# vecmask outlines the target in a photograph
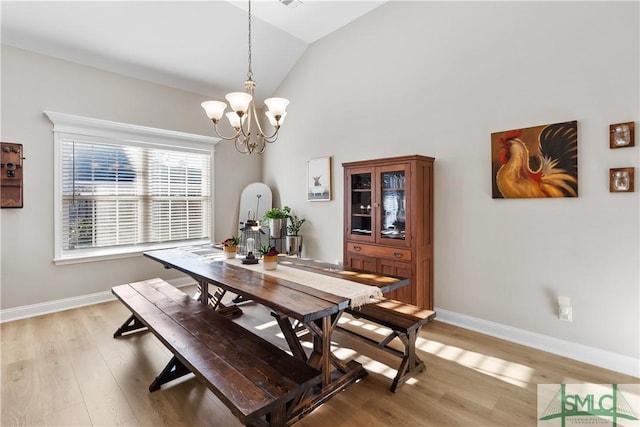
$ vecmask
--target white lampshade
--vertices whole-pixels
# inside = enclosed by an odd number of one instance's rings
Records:
[[[234,92],[226,95],[226,98],[229,102],[230,106],[233,111],[238,112],[246,113],[249,107],[250,102],[252,101],[252,95],[242,92]]]
[[[218,101],[206,101],[201,104],[207,115],[211,119],[216,121],[220,120],[224,113],[224,111],[227,107],[226,103]]]
[[[268,111],[264,113],[267,117],[270,123],[273,127],[276,127],[277,125],[282,126],[285,116],[286,118],[287,113],[282,114],[280,118],[279,123],[275,120],[274,116],[272,115],[270,111]]]
[[[279,116],[283,116],[289,103],[289,100],[284,98],[270,98],[265,100],[265,103],[269,111],[273,117]]]
[[[241,124],[241,120],[237,113],[233,112],[229,112],[225,114],[230,123],[232,127],[236,128],[237,129],[239,128]],[[246,115],[242,117],[242,122],[243,124],[247,116]]]

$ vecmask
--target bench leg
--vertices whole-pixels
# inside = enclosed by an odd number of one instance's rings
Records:
[[[278,405],[268,416],[269,427],[284,427],[286,422],[286,409],[285,405]]]
[[[208,293],[208,303],[213,306],[213,309],[216,310],[225,316],[230,318],[234,318],[242,315],[242,310],[236,305],[227,306],[222,303],[222,299],[225,295],[227,291],[222,289],[218,287],[214,294]],[[201,293],[202,286],[199,286],[198,290],[193,297],[194,299],[202,301],[202,291]]]
[[[424,362],[416,355],[415,346],[417,336],[417,332],[415,329],[406,334],[400,334],[398,335],[405,347],[404,356],[398,369],[397,374],[392,383],[390,390],[395,393],[399,387],[403,385],[406,380],[414,375],[423,371],[426,369]]]
[[[115,338],[119,337],[128,332],[142,329],[147,327],[134,315],[131,315],[116,331],[113,335],[114,339]]]
[[[224,307],[224,305],[222,305],[222,299],[226,293],[226,290],[222,290],[224,289],[218,287],[214,293],[213,295],[209,294],[210,304],[213,306],[214,310],[219,308],[220,306]]]
[[[181,377],[190,373],[191,373],[188,368],[186,368],[182,362],[174,356],[172,358],[163,370],[155,379],[149,387],[149,391],[152,392],[160,389],[162,385],[173,380]]]

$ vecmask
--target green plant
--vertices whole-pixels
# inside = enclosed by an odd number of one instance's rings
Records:
[[[240,244],[240,238],[236,236],[231,236],[233,237],[228,238],[221,242],[221,244],[225,247],[234,247]]]
[[[302,226],[306,220],[307,219],[301,218],[300,219],[297,215],[293,215],[289,217],[289,219],[290,224],[287,226],[287,230],[290,235],[294,235],[297,236]]]
[[[286,206],[279,208],[273,208],[266,211],[265,210],[264,217],[266,219],[286,219],[290,217],[291,209],[290,207]]]
[[[262,244],[257,248],[257,252],[262,255],[267,252],[270,248],[271,247],[267,244]]]
[[[267,244],[263,244],[259,247],[258,252],[263,256],[275,256],[279,254],[279,250],[278,252],[275,246],[270,246]]]

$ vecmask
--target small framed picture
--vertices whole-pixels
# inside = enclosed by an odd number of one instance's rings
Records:
[[[332,188],[331,163],[331,157],[323,157],[309,160],[307,163],[307,201],[330,201],[331,199]]]

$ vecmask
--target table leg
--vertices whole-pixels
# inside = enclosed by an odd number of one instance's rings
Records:
[[[313,351],[308,360],[309,365],[321,371],[323,380],[323,388],[327,389],[343,382],[347,383],[355,381],[367,375],[362,365],[355,361],[344,363],[331,353],[331,341],[332,333],[336,326],[341,313],[336,315],[324,317],[317,322],[311,322],[304,325],[309,329],[313,336]],[[333,366],[341,372],[340,378],[332,377]]]
[[[331,381],[331,359],[330,355],[331,347],[331,337],[332,331],[331,318],[330,316],[326,316],[322,318],[322,335],[321,342],[322,340],[321,349],[322,358],[321,365],[321,369],[323,376],[323,387],[328,386]]]
[[[198,282],[200,289],[200,301],[202,304],[207,305],[208,303],[208,298],[209,294],[208,287],[209,283],[206,281],[202,280],[198,280]]]
[[[287,342],[291,351],[295,357],[306,362],[308,361],[308,359],[304,349],[291,324],[290,319],[285,315],[271,312],[272,316],[276,318],[276,320],[280,327],[284,337]]]
[[[309,365],[322,372],[322,390],[311,389],[309,394],[291,409],[291,415],[289,419],[289,426],[301,419],[335,395],[343,391],[350,385],[365,377],[367,373],[360,363],[354,360],[344,363],[331,353],[331,337],[341,313],[336,315],[324,317],[315,321],[305,323],[305,327],[311,332],[313,340],[313,350],[307,361]]]

